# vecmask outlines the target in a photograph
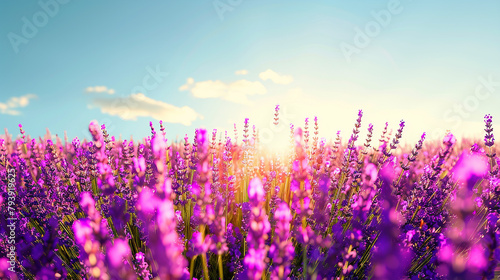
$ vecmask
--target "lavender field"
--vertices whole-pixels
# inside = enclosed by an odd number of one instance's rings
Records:
[[[382,135],[373,135],[373,124],[366,125],[360,110],[352,132],[339,133],[331,140],[324,138],[336,134],[322,130],[318,118],[310,123],[291,125],[289,147],[284,157],[262,148],[257,130],[247,118],[241,131],[225,132],[198,129],[178,143],[165,138],[165,126],[151,124],[151,134],[141,140],[119,140],[108,134],[104,125],[90,122],[89,129],[94,139],[66,141],[30,137],[19,124],[22,137],[0,139],[0,213],[0,276],[6,279],[493,279],[500,256],[499,239],[500,190],[499,159],[495,154],[491,115],[485,116],[485,140],[457,139],[448,132],[440,142],[425,142],[425,134],[412,146],[402,145],[405,124],[403,120],[393,131],[386,123]],[[281,121],[277,105],[274,120],[276,125]],[[366,141],[357,140],[366,134]]]

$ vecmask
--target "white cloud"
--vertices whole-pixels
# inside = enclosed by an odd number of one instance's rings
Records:
[[[186,84],[182,85],[179,89],[180,91],[184,91],[189,89],[193,84],[194,83],[194,79],[190,77],[189,79],[188,77]]]
[[[186,84],[180,87],[179,90],[183,91],[190,90],[194,97],[199,98],[218,98],[237,103],[248,103],[249,101],[247,97],[251,95],[262,95],[267,93],[267,90],[264,85],[258,81],[238,80],[231,83],[225,83],[219,80],[214,81],[210,80],[195,83],[193,79],[189,78]]]
[[[121,118],[125,120],[135,120],[139,117],[151,117],[157,120],[161,120],[165,122],[174,123],[179,123],[188,126],[197,119],[203,117],[188,106],[179,107],[157,100],[152,99],[141,93],[137,93],[125,97],[105,98],[93,99],[93,106],[100,108],[102,113],[119,116]]]
[[[115,93],[115,90],[110,88],[108,88],[105,86],[96,86],[94,87],[87,87],[85,91],[88,93],[107,93],[111,95]]]
[[[235,71],[235,74],[238,75],[247,75],[248,73],[248,71],[243,69],[241,70],[239,70]]]
[[[261,79],[265,81],[269,79],[275,83],[277,84],[286,85],[291,83],[292,81],[293,83],[293,77],[289,75],[283,75],[279,74],[274,71],[270,69],[260,73],[259,76]]]
[[[2,114],[15,115],[19,115],[22,113],[14,108],[18,108],[25,107],[29,104],[30,99],[36,98],[37,96],[33,94],[27,94],[27,95],[16,97],[12,97],[8,99],[6,103],[0,103],[0,113]]]

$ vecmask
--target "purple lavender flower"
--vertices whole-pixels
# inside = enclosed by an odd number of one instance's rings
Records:
[[[136,270],[137,276],[141,277],[144,279],[148,279],[152,278],[150,272],[148,265],[148,264],[146,261],[144,253],[140,252],[137,252],[135,256],[135,260]]]
[[[101,250],[101,248],[107,241],[109,237],[106,233],[106,220],[102,220],[100,215],[95,208],[95,201],[89,193],[82,193],[80,204],[82,208],[88,217],[74,222],[72,228],[75,236],[75,240],[80,249],[80,258],[84,263],[88,272],[92,277],[97,278],[107,274],[107,268],[104,263],[105,257]]]
[[[273,124],[276,126],[279,124],[279,105],[276,105],[275,109],[274,120]]]
[[[380,233],[375,245],[376,247],[373,258],[374,279],[402,279],[409,267],[411,257],[411,253],[406,249],[400,246],[399,235],[399,230],[401,222],[401,218],[399,214],[395,209],[396,204],[396,200],[392,193],[391,187],[394,176],[394,171],[391,165],[385,167],[380,171],[382,180],[381,195],[379,202],[381,207],[381,221],[378,227]]]
[[[220,255],[224,254],[228,249],[226,242],[226,219],[224,213],[224,202],[221,196],[219,195],[216,200],[217,202],[215,209],[215,217],[214,221],[210,225],[210,230],[213,234],[212,235],[211,251],[215,254]]]
[[[165,141],[158,136],[156,134],[151,141],[151,146],[154,156],[154,169],[158,177],[155,190],[154,192],[148,188],[143,188],[140,194],[138,209],[143,223],[147,223],[145,226],[145,232],[148,236],[148,240],[152,255],[156,261],[157,266],[153,268],[153,273],[163,279],[183,279],[185,274],[184,269],[188,263],[182,254],[183,248],[176,230],[177,224],[177,220],[172,199],[174,194],[171,187],[172,179],[163,177],[163,171],[165,167],[166,145]]]
[[[232,272],[236,275],[238,275],[242,272],[243,268],[241,260],[241,253],[240,249],[243,241],[243,237],[238,227],[234,227],[230,222],[227,227],[226,238],[229,250],[229,253],[231,261],[228,263],[230,272]]]
[[[290,273],[290,264],[294,257],[294,247],[290,239],[290,223],[292,220],[292,216],[287,204],[285,203],[280,203],[274,214],[274,218],[276,222],[274,241],[270,248],[269,255],[273,262],[271,270],[271,279],[285,279]]]
[[[115,239],[112,244],[108,244],[107,248],[106,261],[107,266],[109,269],[111,279],[136,279],[137,277],[134,270],[130,265],[132,256],[130,248],[127,241],[123,239]]]
[[[492,116],[488,114],[484,117],[484,120],[486,125],[486,129],[485,127],[486,134],[484,139],[485,143],[486,146],[489,147],[493,146],[494,142],[494,136],[492,132],[493,131],[492,122]]]
[[[448,275],[451,277],[459,277],[465,279],[480,279],[482,272],[486,270],[488,263],[486,254],[480,243],[477,243],[469,237],[476,236],[476,230],[480,222],[479,217],[473,214],[476,211],[473,193],[474,186],[487,174],[488,169],[487,158],[478,154],[471,154],[464,152],[457,163],[454,168],[454,177],[461,185],[457,191],[455,200],[451,207],[459,222],[453,224],[445,230],[446,239],[442,239],[442,244],[438,256],[441,262],[438,271],[443,275]]]
[[[249,232],[246,239],[248,247],[248,252],[245,257],[244,262],[246,270],[246,275],[245,279],[261,279],[266,265],[265,260],[268,249],[265,243],[268,237],[270,230],[270,225],[264,208],[263,210],[264,197],[265,193],[260,179],[254,178],[250,183],[248,189],[248,195],[250,203],[252,207],[251,212]]]

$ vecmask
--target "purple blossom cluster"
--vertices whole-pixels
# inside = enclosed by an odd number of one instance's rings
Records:
[[[426,133],[412,146],[402,144],[405,121],[396,124],[394,136],[386,122],[378,143],[373,139],[374,124],[363,127],[363,111],[358,111],[352,132],[344,136],[339,130],[331,141],[320,136],[320,119],[306,117],[303,129],[290,124],[290,149],[284,157],[269,153],[259,142],[259,131],[248,117],[231,137],[214,130],[196,129],[192,139],[186,135],[181,143],[165,139],[167,129],[161,121],[158,132],[151,121],[151,135],[139,140],[122,140],[108,134],[106,127],[93,122],[89,124],[90,139],[61,140],[48,134],[38,139],[31,138],[20,125],[20,137],[13,139],[7,132],[0,140],[0,279],[342,279],[495,279],[499,277],[500,245],[500,159],[496,154],[492,115],[486,115],[484,140],[458,139],[449,131],[440,142],[426,140]],[[277,126],[280,121],[279,106],[275,106],[272,123]],[[363,144],[358,141],[360,135],[367,135]],[[239,132],[243,141],[237,142]]]

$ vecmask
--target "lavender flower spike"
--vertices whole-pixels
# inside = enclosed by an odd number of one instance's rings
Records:
[[[250,181],[248,189],[248,194],[251,207],[250,225],[247,237],[248,251],[243,262],[246,268],[246,275],[242,275],[244,279],[261,279],[263,271],[266,267],[266,263],[265,261],[267,253],[267,246],[264,244],[268,237],[270,230],[270,224],[264,208],[265,196],[265,192],[262,183],[259,178],[255,178]]]
[[[274,215],[276,223],[274,242],[270,249],[270,256],[273,260],[273,265],[271,271],[271,280],[285,279],[290,273],[290,264],[294,257],[294,247],[290,239],[290,224],[292,220],[292,216],[289,208],[286,203],[282,202],[278,207]]]

